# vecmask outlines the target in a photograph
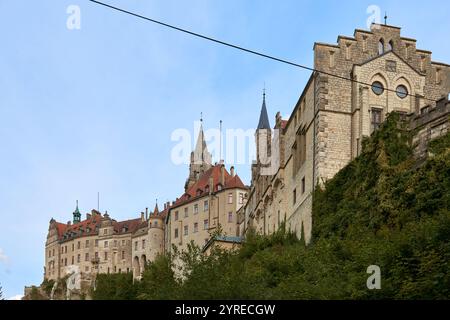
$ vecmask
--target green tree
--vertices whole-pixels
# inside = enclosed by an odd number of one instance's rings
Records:
[[[98,274],[96,278],[96,289],[91,292],[92,296],[94,300],[132,300],[136,299],[137,289],[137,285],[133,281],[133,275],[130,273],[119,273],[115,274]]]

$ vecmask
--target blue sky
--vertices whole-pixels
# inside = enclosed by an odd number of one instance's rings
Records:
[[[153,208],[157,197],[160,203],[181,195],[188,170],[184,165],[174,165],[171,160],[171,150],[175,144],[171,139],[172,132],[180,127],[193,131],[193,124],[203,111],[205,129],[217,127],[221,119],[225,128],[251,129],[257,125],[264,83],[267,90],[267,106],[272,124],[277,110],[285,117],[289,115],[309,77],[309,72],[266,60],[169,30],[82,0],[0,0],[0,179],[0,283],[7,298],[23,293],[23,285],[40,284],[43,276],[44,246],[49,221],[52,217],[63,222],[70,220],[77,199],[83,213],[97,207],[97,191],[101,194],[100,211],[107,210],[116,219],[136,218],[145,207]],[[335,43],[339,34],[352,36],[355,28],[366,29],[367,7],[374,4],[389,12],[389,24],[401,26],[403,36],[417,38],[419,48],[431,50],[435,61],[450,62],[450,45],[448,41],[450,3],[430,0],[424,5],[422,1],[254,1],[104,0],[108,3],[208,35],[303,64],[312,66],[312,48],[315,41]],[[79,5],[81,12],[81,30],[67,30],[67,6]],[[236,171],[249,184],[250,174],[249,165],[239,165]]]

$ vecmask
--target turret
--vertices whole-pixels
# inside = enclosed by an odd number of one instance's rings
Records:
[[[76,208],[74,212],[73,213],[73,223],[75,224],[81,222],[81,214],[78,207],[78,199],[76,202]]]
[[[258,126],[255,133],[256,146],[257,158],[257,164],[265,165],[269,164],[269,159],[271,152],[271,129],[267,111],[265,97],[265,89],[263,95],[263,100],[260,115]]]
[[[200,176],[209,169],[211,168],[212,158],[211,154],[209,152],[206,144],[203,130],[202,119],[201,120],[200,130],[198,136],[195,149],[191,153],[190,163],[189,170],[189,176],[185,184],[185,191],[187,191],[191,186],[197,182]]]

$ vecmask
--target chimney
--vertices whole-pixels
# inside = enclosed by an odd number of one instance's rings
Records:
[[[167,203],[164,203],[164,209],[165,211],[167,207]]]
[[[145,216],[144,212],[141,212],[141,221],[145,221]]]
[[[234,166],[231,166],[230,170],[230,174],[233,178],[235,175],[235,170]]]
[[[92,218],[90,217],[92,217],[90,213],[88,213],[86,215],[86,219],[88,220]]]
[[[221,175],[220,179],[222,180],[220,182],[224,188],[225,184],[225,167],[222,163],[220,170],[221,170]]]
[[[145,218],[147,221],[148,217],[148,207],[146,207],[145,212]]]
[[[67,224],[68,225],[70,226],[71,225],[71,221],[68,221]]]

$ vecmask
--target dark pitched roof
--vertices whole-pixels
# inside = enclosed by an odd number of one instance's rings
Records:
[[[263,96],[263,101],[260,116],[258,125],[257,129],[269,129],[270,131],[270,124],[267,111],[265,99],[265,93]]]

